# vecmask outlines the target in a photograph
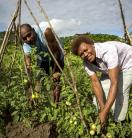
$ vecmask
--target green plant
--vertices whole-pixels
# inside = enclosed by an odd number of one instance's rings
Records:
[[[27,76],[25,72],[23,60],[23,55],[20,47],[15,47],[13,43],[8,45],[4,58],[0,74],[1,75],[0,84],[0,97],[1,101],[0,108],[0,131],[4,132],[4,128],[8,122],[18,123],[19,122],[23,122],[29,127],[33,127],[37,123],[44,123],[49,121],[53,121],[57,124],[57,128],[59,135],[58,137],[80,137],[84,138],[89,137],[99,138],[102,136],[109,138],[110,137],[114,138],[119,137],[119,138],[130,137],[132,133],[132,96],[130,93],[129,107],[127,115],[125,122],[121,123],[117,123],[113,122],[113,119],[110,115],[106,129],[102,132],[99,122],[97,121],[98,113],[95,107],[92,102],[93,97],[93,93],[92,93],[90,80],[87,75],[84,71],[82,61],[77,57],[71,54],[70,49],[70,41],[72,40],[73,36],[64,38],[64,47],[67,52],[67,57],[70,62],[72,71],[74,72],[80,103],[81,108],[84,116],[87,128],[83,124],[80,116],[75,95],[71,88],[65,80],[63,76],[61,76],[61,87],[62,85],[61,94],[61,100],[58,106],[52,101],[52,95],[53,83],[50,77],[43,72],[36,66],[36,62],[35,49],[33,49],[32,54],[33,57],[32,62],[32,69],[33,73],[32,78],[30,83],[32,84],[35,104],[32,106],[28,101],[27,94],[27,90],[29,81]],[[88,34],[91,37],[96,41],[116,40],[120,40],[120,38],[116,36],[106,35],[97,34],[97,35]],[[40,73],[43,77],[41,78],[42,84],[42,88],[38,95],[36,94],[35,87],[36,75]],[[73,82],[70,76],[69,72],[67,68],[67,64],[65,64],[64,72],[71,83]],[[16,57],[12,68],[9,67],[12,62],[12,55],[16,50]]]

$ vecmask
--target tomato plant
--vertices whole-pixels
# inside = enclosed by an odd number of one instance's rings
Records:
[[[91,88],[90,80],[85,72],[83,68],[82,61],[77,57],[71,54],[70,49],[70,42],[73,37],[69,37],[63,38],[64,43],[64,47],[67,52],[66,58],[70,61],[70,65],[75,77],[80,103],[80,105],[87,127],[82,123],[82,119],[79,112],[76,97],[73,91],[62,75],[61,78],[61,87],[62,85],[61,93],[61,97],[58,107],[53,101],[52,96],[53,84],[52,79],[36,66],[36,62],[35,49],[33,50],[32,55],[34,57],[32,63],[32,69],[33,73],[32,77],[31,82],[33,89],[32,99],[36,102],[33,107],[28,101],[27,94],[28,85],[29,81],[25,71],[23,60],[23,55],[20,46],[16,47],[13,43],[8,44],[3,61],[0,73],[1,77],[0,82],[0,97],[1,101],[0,108],[0,131],[4,132],[4,129],[8,122],[18,123],[19,122],[23,122],[28,127],[33,127],[36,123],[44,123],[50,121],[54,121],[57,125],[58,137],[83,137],[81,138],[89,137],[100,138],[101,136],[107,138],[113,138],[120,137],[118,138],[130,137],[132,134],[132,96],[130,93],[129,107],[126,119],[124,122],[117,122],[119,123],[113,122],[112,116],[110,116],[106,127],[104,132],[101,129],[101,127],[97,120],[98,113],[96,107],[92,104],[93,94]],[[102,35],[100,34],[94,35],[87,33],[90,37],[96,41],[101,41],[99,42],[110,40],[121,40],[119,37],[111,35]],[[35,87],[36,75],[40,74],[44,77],[41,78],[42,88],[40,92],[36,94]],[[72,85],[72,80],[69,71],[67,67],[67,63],[65,61],[65,65],[64,72]],[[16,57],[13,61],[13,53],[16,52]],[[11,62],[14,62],[12,66],[11,66]]]

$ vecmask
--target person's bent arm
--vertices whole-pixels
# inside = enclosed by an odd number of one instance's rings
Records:
[[[108,95],[104,108],[100,113],[99,116],[102,123],[105,123],[107,116],[111,108],[111,107],[113,104],[116,98],[118,85],[118,75],[119,69],[120,68],[116,67],[113,69],[109,69],[108,72],[111,84],[110,83],[110,87]]]
[[[58,63],[59,64],[60,64],[61,60],[60,61],[61,55],[61,50],[57,41],[56,40],[56,39],[51,29],[52,28],[46,28],[45,32],[44,32],[46,39],[48,43],[48,45],[51,51]],[[57,72],[59,74],[60,71],[58,67],[54,61],[54,63],[52,71],[53,74]],[[56,76],[58,75],[53,75]]]
[[[117,67],[113,69],[110,69],[108,72],[111,83],[108,95],[104,109],[104,111],[108,113],[110,111],[111,107],[113,104],[116,98],[118,85],[118,76],[119,68]]]
[[[31,74],[31,56],[29,55],[24,55],[24,58],[27,69],[28,73]]]
[[[104,105],[104,98],[103,100],[104,95],[103,94],[103,90],[99,80],[95,72],[91,77],[90,75],[90,78],[92,82],[92,87],[97,100],[99,105],[100,111],[102,111],[104,107],[105,103]]]

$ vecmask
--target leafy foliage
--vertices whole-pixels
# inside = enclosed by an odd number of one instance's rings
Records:
[[[93,95],[91,89],[91,84],[89,79],[83,68],[82,61],[77,57],[71,54],[70,49],[70,42],[75,36],[70,37],[62,38],[64,42],[64,47],[67,52],[67,57],[70,62],[71,68],[75,76],[76,83],[81,105],[82,111],[87,125],[88,131],[87,131],[81,120],[75,95],[71,88],[65,80],[63,76],[61,78],[61,84],[62,88],[61,93],[61,100],[58,106],[53,103],[52,96],[53,83],[50,77],[43,73],[42,84],[42,89],[37,99],[34,99],[35,103],[33,107],[28,101],[26,94],[26,83],[27,77],[25,73],[24,65],[23,60],[23,55],[20,46],[16,47],[13,43],[8,45],[3,61],[0,73],[1,78],[0,81],[0,97],[1,101],[0,108],[0,131],[4,132],[4,129],[8,122],[13,122],[15,123],[20,122],[24,122],[28,127],[32,127],[38,124],[50,121],[53,121],[57,123],[57,127],[59,135],[58,137],[83,137],[81,138],[92,137],[97,138],[109,136],[109,133],[113,138],[118,136],[119,138],[130,137],[132,133],[132,95],[130,95],[129,106],[128,113],[125,121],[121,123],[121,122],[117,123],[113,122],[113,119],[110,115],[106,129],[102,132],[99,122],[97,121],[97,117],[98,113],[95,107],[92,103]],[[122,41],[119,37],[111,35],[105,35],[99,34],[95,35],[87,33],[85,34],[89,36],[97,42],[101,42],[111,40],[115,40]],[[32,85],[35,94],[35,80],[36,74],[42,70],[38,69],[35,64],[36,58],[33,51],[33,56],[34,56],[33,60],[34,64],[32,64],[33,73],[32,80]],[[67,67],[67,63],[65,61],[65,65],[64,72],[72,85],[72,81],[69,73],[70,73]],[[95,123],[96,127],[95,134],[91,133],[91,123]],[[15,60],[13,61],[13,56],[16,52]],[[12,62],[13,62],[13,66],[11,66]]]

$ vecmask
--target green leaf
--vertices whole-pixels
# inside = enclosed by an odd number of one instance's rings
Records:
[[[19,115],[15,115],[13,118],[13,120],[16,124],[19,120]]]
[[[18,112],[19,111],[15,111],[10,115],[12,116],[16,115]]]
[[[43,113],[40,118],[40,122],[43,122],[45,117],[46,117],[46,113]]]

